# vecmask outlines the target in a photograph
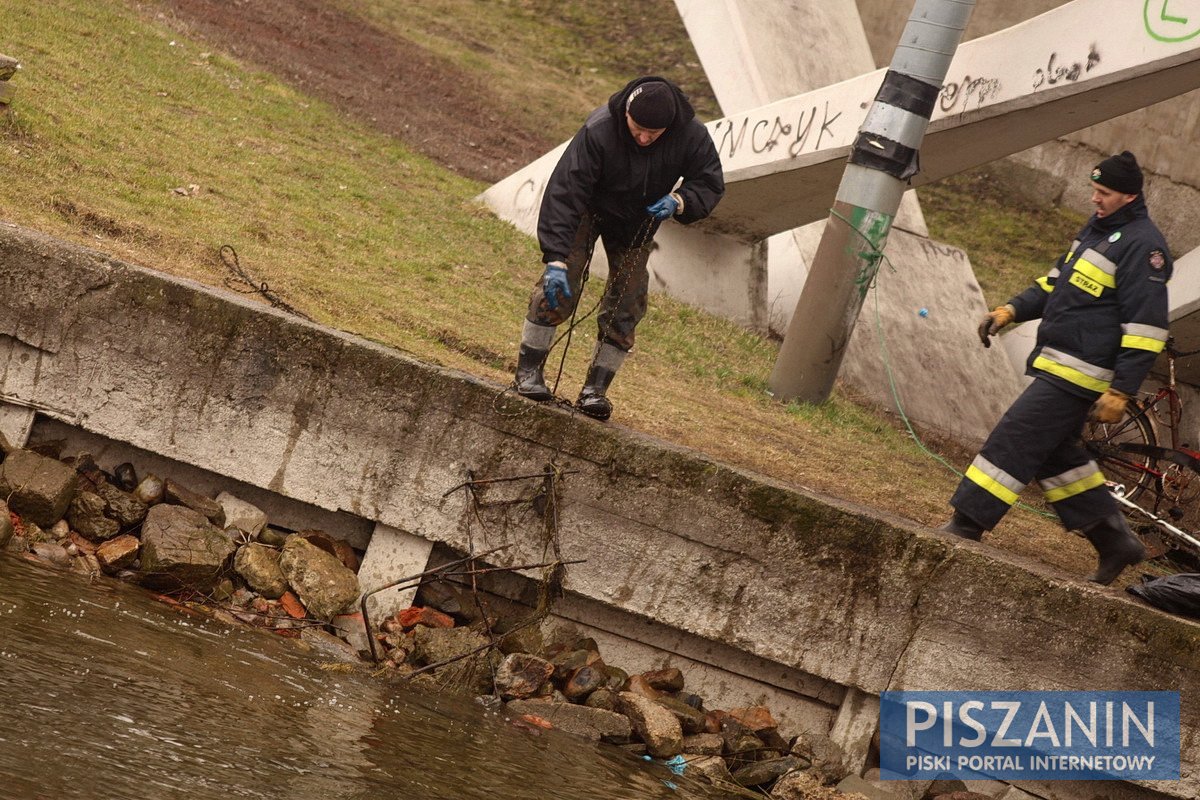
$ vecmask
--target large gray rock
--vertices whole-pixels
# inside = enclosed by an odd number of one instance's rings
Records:
[[[672,713],[652,700],[630,692],[623,692],[618,695],[620,711],[630,719],[634,728],[647,746],[649,754],[658,758],[668,758],[681,753],[683,735],[680,723]]]
[[[341,563],[339,559],[298,536],[290,536],[284,544],[280,559],[280,567],[289,584],[304,604],[312,617],[327,621],[351,607],[357,600],[360,592],[357,576]]]
[[[279,599],[288,589],[288,582],[280,565],[280,552],[274,548],[252,543],[238,549],[234,562],[235,570],[253,590],[270,599]]]
[[[725,761],[718,756],[702,756],[697,758],[688,758],[687,763],[686,774],[694,776],[699,775],[714,783],[720,783],[733,784],[733,779]],[[808,800],[807,798],[797,797],[788,797],[787,800]],[[778,797],[773,788],[770,798]]]
[[[7,81],[15,74],[19,67],[19,61],[12,57],[0,54],[0,81]]]
[[[140,547],[140,542],[134,535],[124,534],[109,540],[97,547],[94,554],[102,570],[109,574],[115,574],[126,568],[131,567],[137,558]]]
[[[680,723],[683,734],[690,736],[702,733],[705,727],[705,715],[688,704],[669,696],[665,695],[653,700],[673,714]]]
[[[237,497],[227,492],[220,492],[214,500],[224,511],[224,528],[235,528],[244,532],[252,539],[256,538],[266,526],[268,519],[267,514],[256,506]]]
[[[76,490],[76,473],[70,467],[56,460],[42,456],[27,450],[17,450],[8,455],[0,465],[0,494],[6,497],[10,509],[23,518],[28,518],[41,527],[49,527],[63,517]]]
[[[498,666],[501,654],[489,649],[473,653],[490,642],[485,636],[469,628],[432,628],[418,625],[414,630],[412,657],[418,665],[426,666],[459,659],[433,671],[432,676],[439,684],[463,689],[476,694],[489,693],[492,689],[492,666]]]
[[[424,626],[417,626],[413,632],[414,647],[413,655],[419,665],[428,665],[438,663],[462,656],[487,644],[489,640],[481,634],[469,628],[431,628]]]
[[[184,486],[168,478],[165,483],[165,498],[167,502],[188,507],[200,513],[216,526],[221,528],[225,528],[225,512],[221,505],[213,499],[195,492]]]
[[[807,757],[810,761],[812,771],[822,777],[826,782],[835,783],[847,776],[850,771],[845,753],[841,746],[825,735],[811,732],[802,732],[792,743],[791,754]]]
[[[165,589],[190,588],[207,592],[216,584],[235,548],[228,536],[197,511],[178,505],[162,504],[150,508],[142,528],[141,581],[149,586]]]
[[[604,741],[612,743],[623,743],[628,741],[632,733],[632,726],[629,718],[619,713],[575,704],[542,700],[513,700],[505,706],[514,715],[532,714],[547,720],[560,730],[595,741]]]
[[[47,562],[62,567],[70,566],[71,558],[65,549],[60,544],[53,542],[36,542],[31,545],[32,552],[40,559]]]
[[[98,494],[88,491],[78,491],[68,506],[66,517],[71,529],[92,540],[101,541],[116,536],[120,531],[120,526],[117,521],[108,517],[105,512],[107,507],[104,499]]]
[[[513,653],[506,656],[497,670],[495,677],[496,688],[503,699],[510,700],[533,697],[552,675],[554,668],[551,663],[538,657],[524,653]]]
[[[807,766],[808,761],[804,761],[794,756],[786,757],[754,762],[738,769],[732,773],[734,781],[742,786],[761,786],[769,783],[791,772]]]
[[[128,531],[138,525],[144,520],[148,510],[148,505],[129,493],[105,481],[96,486],[95,493],[105,501],[105,514],[118,523],[122,530]]]
[[[720,734],[710,733],[702,733],[694,735],[685,736],[683,740],[683,753],[691,755],[720,756],[723,750],[724,742]]]

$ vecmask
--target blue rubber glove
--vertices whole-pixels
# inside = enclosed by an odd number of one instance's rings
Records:
[[[549,309],[555,310],[559,304],[558,294],[561,293],[566,300],[572,297],[569,286],[567,268],[562,262],[555,261],[547,264],[543,278],[543,290]]]
[[[668,194],[646,208],[647,213],[659,221],[663,221],[670,218],[678,211],[680,203],[678,199],[672,194]]]

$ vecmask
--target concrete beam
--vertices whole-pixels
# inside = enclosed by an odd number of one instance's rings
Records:
[[[914,180],[915,187],[981,165],[1071,132],[1200,87],[1200,37],[1165,42],[1145,23],[1142,6],[1125,0],[1074,0],[1024,23],[960,45],[921,146],[921,172]],[[698,225],[748,240],[757,240],[825,218],[841,178],[849,148],[885,73],[879,70],[708,123],[722,157],[728,193],[712,217]],[[537,198],[554,160],[538,161],[497,184],[483,196],[504,217],[521,225],[509,207],[515,191]]]
[[[1145,26],[1142,6],[1117,0],[1076,0],[1023,23],[959,46],[921,149],[921,172],[913,182],[917,186],[999,158],[1200,86],[1200,45],[1195,38],[1164,42]],[[842,174],[842,162],[884,74],[881,70],[709,124],[725,164],[729,191],[709,224],[736,235],[761,237],[824,217]],[[1104,26],[1091,24],[1104,18]]]
[[[853,774],[861,774],[870,751],[872,740],[879,727],[880,697],[851,688],[847,691],[830,731],[830,738],[841,747],[846,757],[846,765]]]
[[[412,605],[418,586],[415,582],[409,587],[399,587],[378,591],[381,587],[426,571],[433,545],[430,541],[385,524],[379,523],[375,527],[358,572],[359,584],[364,595],[371,594],[366,606],[373,625],[379,625],[383,620]]]
[[[0,401],[0,432],[13,447],[25,447],[34,423],[35,412],[30,408]]]
[[[596,603],[872,696],[886,689],[1171,689],[1182,693],[1184,779],[1164,789],[1176,798],[1200,795],[1200,683],[1200,626],[982,545],[955,540],[895,517],[783,485],[622,429],[521,402],[523,415],[505,416],[494,407],[502,388],[456,372],[426,366],[387,348],[287,316],[232,294],[165,276],[0,223],[0,391],[75,413],[86,430],[334,512],[343,510],[463,551],[509,545],[498,564],[540,563],[545,553],[545,521],[538,515],[538,488],[519,482],[488,484],[476,509],[462,492],[445,493],[468,478],[538,474],[548,462],[570,471],[562,484],[556,536],[564,558],[585,560],[568,568],[566,590]],[[1089,547],[1064,535],[1063,546]]]
[[[855,0],[836,0],[799,4],[791,0],[676,0],[676,5],[723,113],[729,115],[747,112],[766,104],[842,81],[873,70],[875,64]],[[799,42],[815,46],[797,46]]]

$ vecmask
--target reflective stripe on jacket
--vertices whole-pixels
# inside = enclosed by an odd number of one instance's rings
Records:
[[[1010,301],[1016,311],[1017,322],[1041,318],[1036,345],[1027,362],[1027,374],[1056,382],[1076,394],[1095,395],[1111,387],[1128,395],[1136,393],[1168,337],[1167,283],[1174,268],[1164,237],[1150,219],[1143,198],[1139,197],[1106,218],[1091,217],[1067,252],[1044,277]]]

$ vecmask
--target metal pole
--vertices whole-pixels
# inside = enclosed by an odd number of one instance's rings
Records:
[[[974,6],[974,0],[917,0],[885,77],[855,141],[827,223],[768,384],[776,399],[824,402],[829,397],[866,294],[876,276],[890,228],[904,191],[919,170],[918,153],[937,97]]]

